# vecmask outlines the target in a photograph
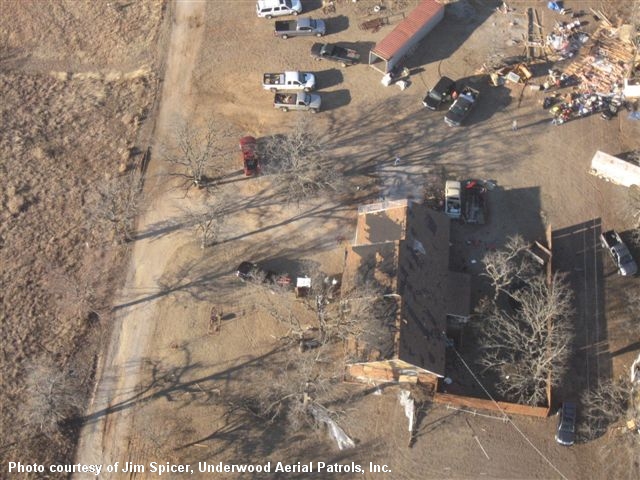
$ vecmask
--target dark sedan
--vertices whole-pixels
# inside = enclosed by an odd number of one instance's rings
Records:
[[[559,419],[555,437],[556,441],[560,444],[566,446],[572,446],[575,442],[576,419],[577,413],[576,403],[572,402],[564,402],[559,412]]]

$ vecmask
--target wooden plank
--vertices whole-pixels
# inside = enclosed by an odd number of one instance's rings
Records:
[[[513,414],[544,418],[548,417],[550,409],[547,407],[536,407],[505,402],[496,402],[489,400],[443,393],[436,393],[433,398],[434,403],[446,404],[482,410],[497,411],[507,414]]]

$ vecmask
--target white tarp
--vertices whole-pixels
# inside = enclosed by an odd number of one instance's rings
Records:
[[[309,408],[310,411],[315,420],[328,426],[331,437],[335,440],[339,449],[342,450],[355,447],[355,443],[353,441],[344,431],[331,417],[328,411],[323,406],[315,404],[311,404]]]
[[[410,392],[406,390],[401,390],[398,395],[400,404],[404,407],[405,414],[409,421],[408,430],[409,432],[413,432],[414,423],[415,415],[415,407],[413,399],[410,396]]]
[[[634,164],[605,153],[598,150],[592,159],[590,172],[593,175],[597,176],[611,182],[627,187],[634,185],[640,186],[640,167]]]

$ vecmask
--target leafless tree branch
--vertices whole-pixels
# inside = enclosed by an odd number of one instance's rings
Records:
[[[265,161],[263,169],[263,174],[274,176],[274,184],[278,184],[282,194],[289,202],[293,201],[298,202],[321,193],[340,190],[343,183],[343,178],[340,172],[332,165],[328,163],[325,141],[311,121],[302,116],[300,121],[286,134],[271,136],[263,148],[262,154]]]
[[[220,194],[207,198],[204,206],[200,208],[193,208],[186,211],[186,215],[190,224],[200,239],[200,247],[203,249],[215,243],[223,227],[225,215],[229,206],[229,197],[221,192]]]
[[[500,393],[518,402],[533,405],[541,405],[546,399],[546,389],[550,373],[552,385],[556,385],[567,369],[573,335],[569,318],[572,311],[572,295],[568,285],[561,276],[556,274],[548,286],[542,274],[529,278],[523,287],[510,294],[517,304],[516,308],[508,309],[498,306],[495,301],[485,302],[482,307],[482,322],[479,333],[479,338],[481,349],[480,365],[497,373],[499,377],[496,387]]]
[[[175,128],[173,143],[163,145],[162,156],[166,162],[177,168],[168,175],[179,177],[185,180],[184,186],[187,190],[192,186],[199,188],[215,186],[216,182],[223,172],[223,162],[215,162],[220,158],[224,159],[230,155],[230,148],[228,142],[229,133],[211,120],[202,129],[187,122],[179,122]]]
[[[114,176],[96,184],[96,189],[88,196],[93,197],[87,204],[85,208],[91,221],[111,231],[114,239],[119,242],[131,240],[136,218],[140,212],[142,196],[139,190],[140,180],[140,173],[134,172],[130,174]]]
[[[76,376],[70,371],[65,371],[59,368],[51,358],[45,357],[33,361],[26,365],[24,391],[26,400],[19,412],[19,424],[24,425],[48,437],[58,433],[62,423],[81,413],[82,404],[81,386]]]

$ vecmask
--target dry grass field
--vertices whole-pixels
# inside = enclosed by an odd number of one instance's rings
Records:
[[[110,320],[109,304],[127,257],[127,247],[115,242],[110,228],[95,219],[97,191],[120,171],[136,164],[140,126],[147,121],[153,105],[158,78],[156,50],[164,7],[161,2],[21,1],[2,1],[0,20],[0,116],[3,125],[0,134],[0,271],[2,288],[0,318],[2,340],[0,360],[1,461],[15,461],[47,463],[72,459],[78,422],[69,421],[58,427],[55,409],[81,416],[88,393],[92,391],[96,364]]]

